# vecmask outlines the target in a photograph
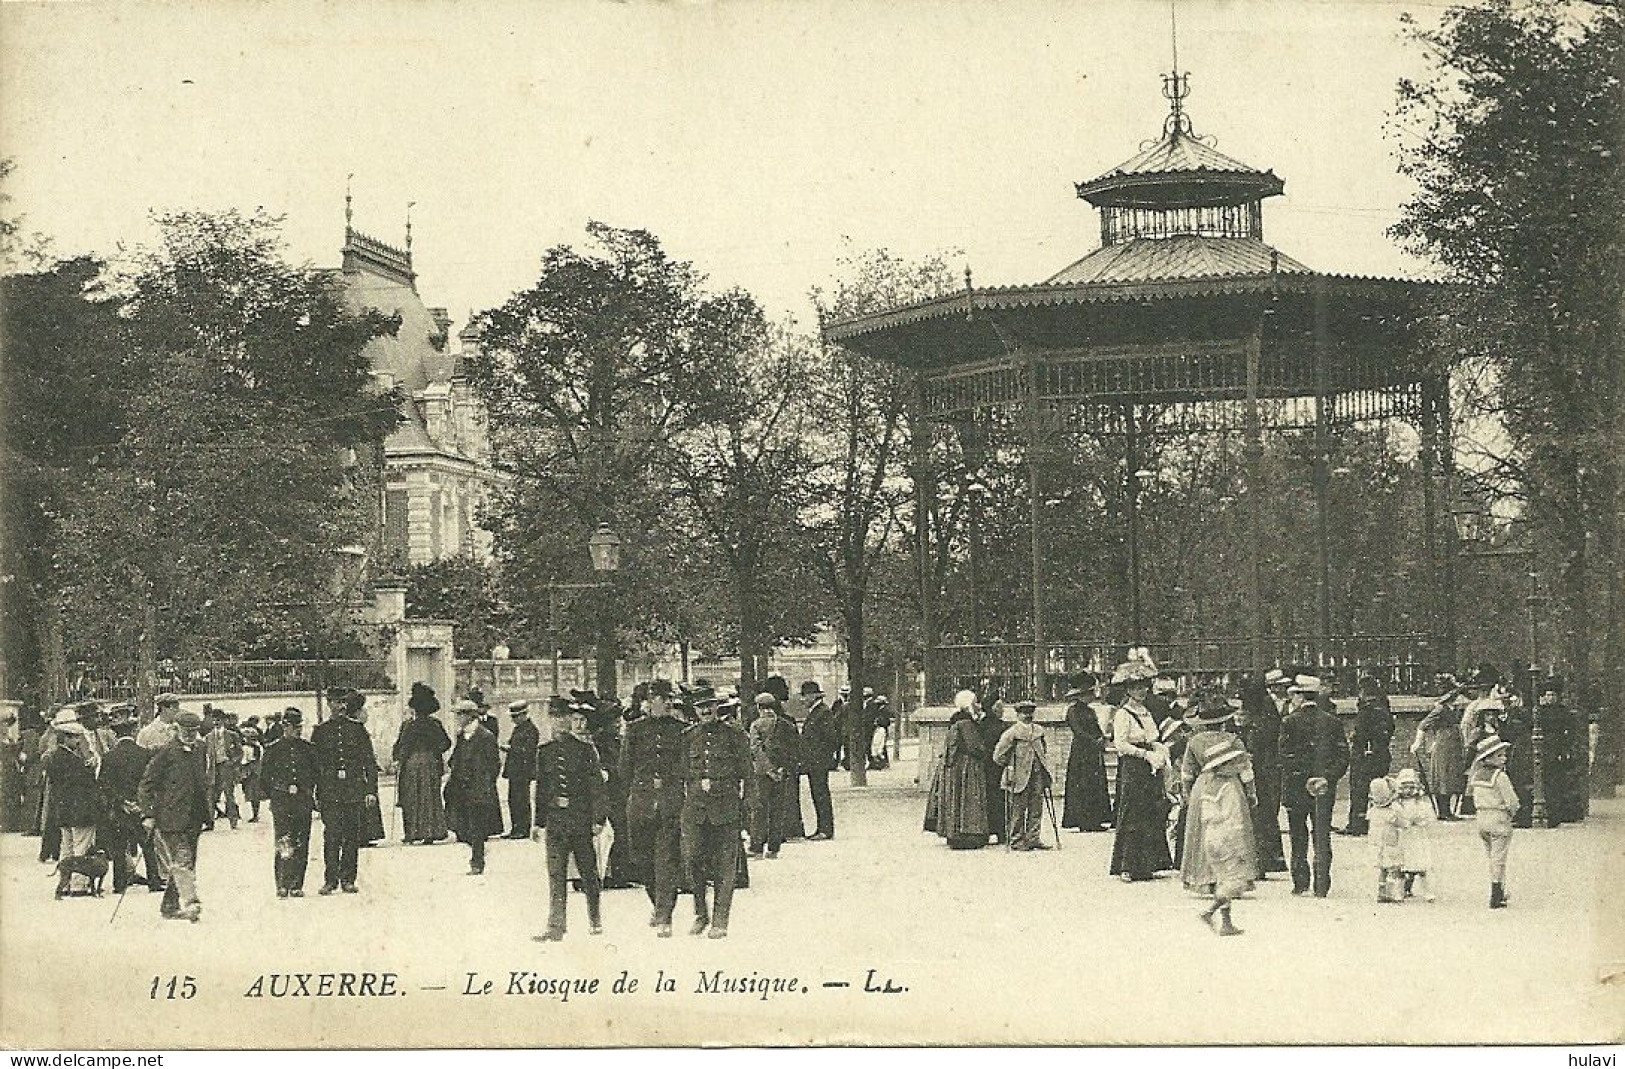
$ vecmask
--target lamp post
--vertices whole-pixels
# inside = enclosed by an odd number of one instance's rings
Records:
[[[1539,593],[1539,573],[1533,566],[1535,551],[1529,538],[1522,538],[1523,546],[1499,547],[1491,546],[1491,517],[1482,502],[1460,493],[1450,508],[1458,537],[1462,559],[1508,559],[1526,562],[1529,591],[1523,599],[1526,611],[1526,651],[1530,677],[1534,675],[1538,654],[1539,623],[1538,606],[1543,599]],[[1525,694],[1530,712],[1530,738],[1533,773],[1531,809],[1531,824],[1545,824],[1547,817],[1547,805],[1545,775],[1545,736],[1537,694]]]
[[[601,523],[587,540],[587,551],[592,557],[592,570],[604,577],[599,584],[607,595],[614,587],[614,576],[621,566],[621,538],[608,523]],[[598,599],[598,691],[602,697],[613,698],[617,689],[615,675],[615,637],[614,624],[610,617],[610,598],[606,596]]]

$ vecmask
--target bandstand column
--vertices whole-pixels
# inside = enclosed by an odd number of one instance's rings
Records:
[[[1453,448],[1449,431],[1450,421],[1449,384],[1447,376],[1427,375],[1422,382],[1422,446],[1421,455],[1425,551],[1432,580],[1427,591],[1429,638],[1435,644],[1432,671],[1455,671],[1457,654],[1454,609],[1454,533],[1452,525],[1439,520],[1441,488],[1447,500],[1454,483]]]
[[[1314,296],[1314,331],[1313,354],[1315,433],[1314,474],[1314,499],[1316,516],[1318,643],[1322,657],[1328,654],[1329,639],[1332,633],[1332,600],[1329,502],[1330,492],[1329,456],[1330,446],[1328,400],[1327,350],[1329,345],[1328,312],[1324,281],[1317,281]]]
[[[1029,356],[1026,365],[1027,388],[1025,400],[1026,418],[1026,465],[1027,469],[1030,523],[1033,666],[1032,676],[1033,700],[1042,701],[1048,698],[1047,661],[1044,612],[1045,573],[1041,523],[1042,503],[1040,493],[1039,460],[1043,448],[1039,383],[1040,366],[1035,356]]]
[[[1129,596],[1129,630],[1132,646],[1143,645],[1143,616],[1140,581],[1141,572],[1139,543],[1140,529],[1138,500],[1142,487],[1138,473],[1140,469],[1140,454],[1138,436],[1138,405],[1132,401],[1124,406],[1125,433],[1126,495],[1125,509],[1127,561]]]
[[[914,545],[922,626],[921,664],[925,703],[930,704],[932,693],[931,688],[935,666],[934,649],[938,639],[936,615],[936,584],[932,573],[930,549],[930,518],[936,507],[936,480],[930,462],[932,431],[926,415],[925,390],[925,374],[915,375],[911,417],[911,465],[914,484],[916,537]]]
[[[1267,667],[1267,622],[1264,590],[1265,524],[1265,506],[1262,428],[1259,400],[1262,354],[1261,326],[1248,336],[1246,348],[1245,460],[1248,472],[1247,503],[1249,558],[1248,606],[1251,632],[1251,667],[1256,678],[1261,678]]]

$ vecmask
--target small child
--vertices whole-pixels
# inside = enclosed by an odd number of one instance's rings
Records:
[[[1493,735],[1480,740],[1468,780],[1468,789],[1474,801],[1480,837],[1484,844],[1490,868],[1491,888],[1490,909],[1504,908],[1510,903],[1505,891],[1506,860],[1512,835],[1512,819],[1522,803],[1504,768],[1511,744]]]
[[[1419,774],[1413,767],[1400,770],[1395,779],[1398,796],[1392,807],[1392,819],[1396,826],[1403,884],[1404,897],[1410,897],[1419,884],[1421,897],[1428,902],[1436,901],[1426,877],[1431,866],[1430,829],[1437,818],[1430,800],[1425,796]]]
[[[1367,817],[1368,835],[1376,845],[1379,871],[1377,897],[1378,903],[1394,903],[1402,900],[1401,878],[1402,866],[1399,830],[1393,805],[1396,797],[1394,783],[1386,776],[1371,781]]]

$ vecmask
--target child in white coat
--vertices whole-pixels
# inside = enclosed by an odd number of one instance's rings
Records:
[[[1437,818],[1431,802],[1425,795],[1418,772],[1413,768],[1401,769],[1394,779],[1398,795],[1391,808],[1393,822],[1396,830],[1404,897],[1417,893],[1427,902],[1436,901],[1428,879],[1432,858],[1430,830]]]
[[[1378,871],[1377,902],[1382,903],[1401,902],[1403,897],[1402,866],[1398,826],[1393,806],[1396,798],[1393,781],[1386,777],[1380,777],[1371,781],[1367,816],[1368,836],[1375,846]]]

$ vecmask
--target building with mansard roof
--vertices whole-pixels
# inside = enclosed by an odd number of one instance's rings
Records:
[[[492,536],[479,526],[479,512],[503,478],[494,466],[483,407],[463,373],[463,356],[472,351],[476,340],[468,328],[453,343],[450,318],[445,308],[427,306],[417,291],[409,225],[405,248],[392,246],[352,229],[347,214],[341,270],[347,298],[354,311],[371,310],[400,318],[397,334],[374,339],[369,348],[375,377],[382,385],[399,387],[406,397],[399,423],[383,444],[382,549],[387,559],[415,566],[458,555],[489,558]]]

